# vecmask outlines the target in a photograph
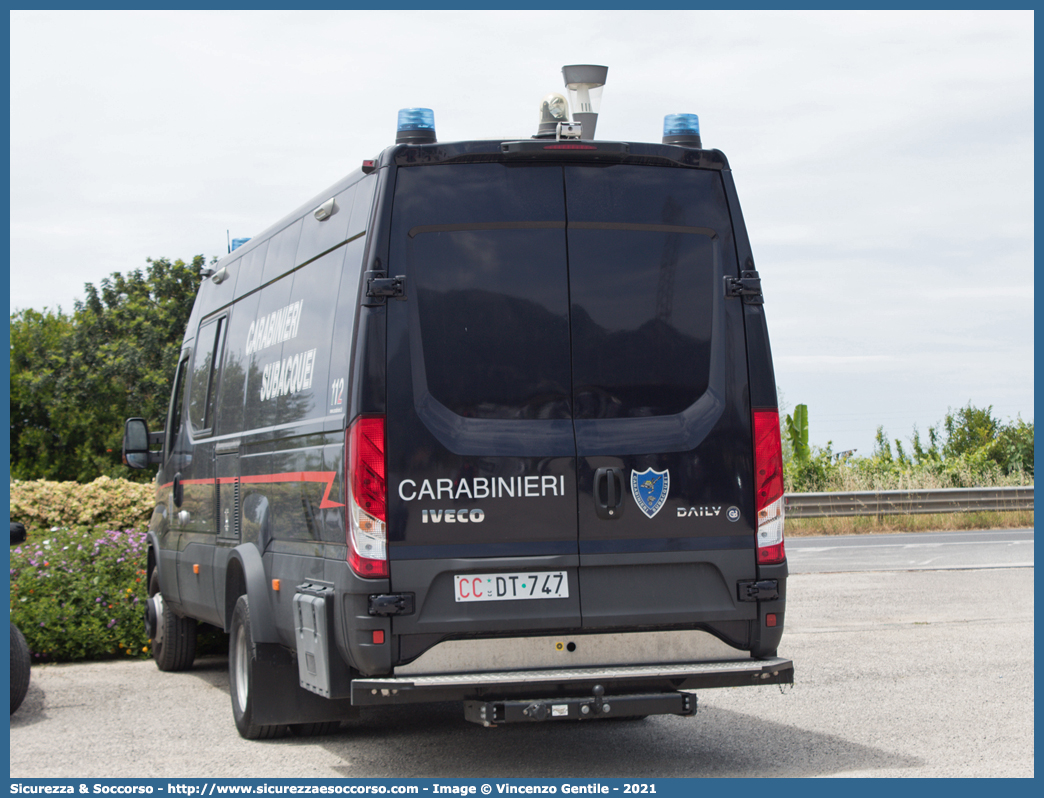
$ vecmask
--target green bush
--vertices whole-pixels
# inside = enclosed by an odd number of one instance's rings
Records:
[[[129,656],[143,659],[149,655],[149,641],[145,635],[143,619],[144,602],[147,598],[145,566],[146,534],[144,529],[110,530],[100,527],[94,529],[80,527],[32,532],[26,542],[11,549],[11,619],[24,634],[35,661],[71,661]]]
[[[988,447],[990,457],[1000,464],[1006,473],[1011,473],[1023,471],[1032,476],[1034,472],[1034,424],[1025,422],[1019,418],[1014,422],[1000,429],[994,441]]]
[[[784,448],[784,479],[787,492],[871,491],[1033,485],[1033,424],[1017,420],[1006,425],[992,417],[992,408],[980,409],[970,405],[957,411],[948,412],[943,422],[929,429],[927,445],[915,428],[907,450],[900,439],[889,440],[882,427],[878,427],[873,453],[867,457],[833,453],[830,442],[826,447],[810,446],[804,457],[799,457],[794,446]]]
[[[111,529],[130,529],[147,525],[154,505],[154,485],[107,477],[101,477],[87,484],[41,480],[29,481],[14,480],[11,484],[10,520],[22,522],[30,530],[46,530],[56,527],[98,526],[103,525]]]
[[[16,478],[88,481],[99,476],[120,476],[140,483],[149,479],[148,471],[133,471],[121,464],[121,444],[125,418],[143,416],[154,430],[162,429],[185,328],[207,260],[201,255],[188,262],[149,258],[146,269],[113,274],[96,284],[83,284],[85,300],[76,302],[74,312],[22,310],[10,315],[10,474]]]

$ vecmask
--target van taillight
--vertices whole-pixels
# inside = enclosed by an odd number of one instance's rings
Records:
[[[778,410],[753,410],[755,453],[754,451],[757,525],[757,555],[759,564],[776,564],[785,561],[784,540],[784,527],[782,450]]]
[[[385,456],[385,417],[359,417],[349,428],[346,440],[348,472],[347,482],[350,487],[347,524],[348,562],[358,576],[373,578],[387,578],[389,574],[387,554],[387,490]]]

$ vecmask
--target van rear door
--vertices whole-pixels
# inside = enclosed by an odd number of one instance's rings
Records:
[[[406,299],[388,301],[388,518],[391,589],[415,594],[415,612],[392,619],[404,660],[446,635],[588,628],[593,630],[751,620],[757,605],[737,600],[736,581],[755,578],[751,434],[742,314],[738,301],[724,299],[723,275],[739,275],[721,176],[716,171],[627,164],[599,165],[464,163],[397,168],[387,273],[406,276]]]
[[[580,587],[584,628],[755,619],[756,605],[737,601],[737,581],[756,577],[751,426],[741,302],[724,298],[724,275],[738,275],[732,230],[720,172],[620,164],[602,168],[568,166],[564,168],[567,203],[575,431],[578,452]]]
[[[392,591],[415,593],[416,613],[393,618],[393,634],[414,636],[578,627],[581,621],[577,576],[577,496],[575,446],[571,410],[571,371],[565,206],[561,167],[548,166],[509,167],[487,163],[397,169],[388,273],[406,276],[406,299],[388,301],[388,367],[387,428],[389,553]],[[410,641],[400,640],[403,657],[409,656]]]

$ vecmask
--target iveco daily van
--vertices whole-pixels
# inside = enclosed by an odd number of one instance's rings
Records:
[[[550,95],[534,138],[438,143],[428,109],[402,111],[396,144],[219,261],[203,279],[186,332],[163,433],[149,433],[144,419],[129,419],[123,449],[129,466],[159,465],[149,536],[147,625],[160,670],[190,668],[200,622],[228,631],[232,709],[237,729],[246,738],[327,732],[364,705],[461,699],[467,719],[483,724],[694,713],[697,688],[792,682],[793,663],[776,655],[786,617],[782,463],[777,402],[762,293],[729,164],[721,151],[703,148],[695,115],[667,116],[662,143],[599,141],[588,118],[570,121],[563,95]]]

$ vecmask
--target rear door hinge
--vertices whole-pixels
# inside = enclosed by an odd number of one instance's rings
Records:
[[[751,602],[754,601],[771,601],[779,599],[778,580],[772,580],[750,581],[741,581],[737,583],[738,593],[738,600],[743,601]]]
[[[744,304],[761,305],[764,301],[759,273],[753,270],[744,270],[739,278],[728,276],[724,277],[725,285],[725,296],[730,297],[741,297]]]
[[[406,279],[405,274],[393,277],[387,277],[384,272],[376,271],[365,271],[366,291],[365,295],[370,301],[363,303],[369,306],[384,304],[387,298],[406,299]]]

